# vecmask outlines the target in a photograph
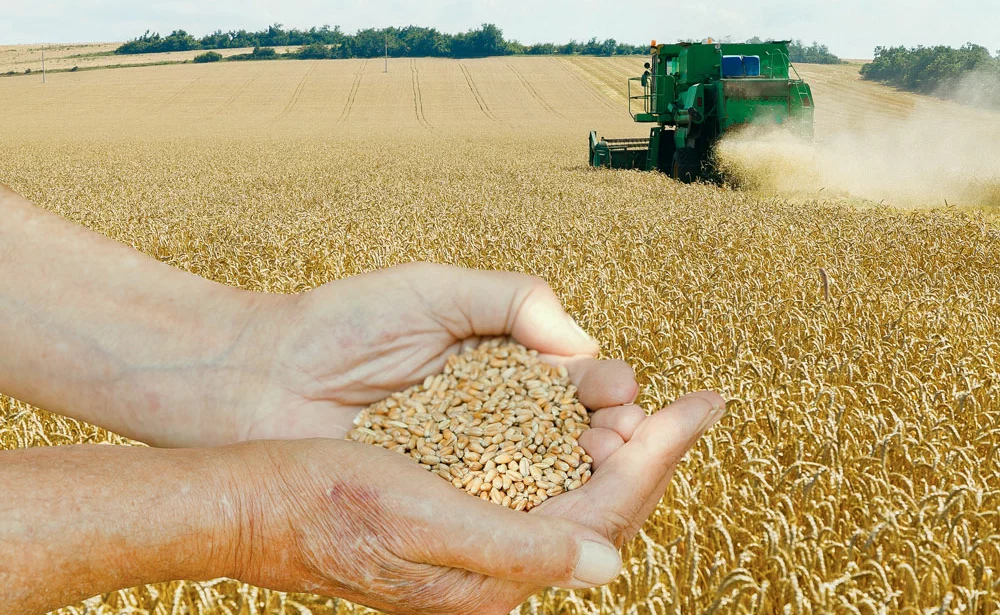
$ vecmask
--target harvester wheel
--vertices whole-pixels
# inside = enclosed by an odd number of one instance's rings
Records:
[[[696,149],[692,147],[683,147],[676,150],[673,158],[672,177],[686,183],[691,183],[700,175],[700,161],[698,153]]]

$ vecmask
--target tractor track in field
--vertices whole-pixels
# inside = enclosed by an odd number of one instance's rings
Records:
[[[220,115],[239,98],[256,79],[265,71],[261,68],[243,82],[229,97],[210,114],[212,116]]]
[[[627,85],[629,76],[618,72],[618,71],[602,62],[593,62],[591,58],[581,59],[578,64],[580,68],[591,76],[596,82],[597,88],[607,88],[609,96],[612,94],[627,104],[628,98],[627,91],[623,92],[618,89],[624,85],[627,89]]]
[[[552,57],[551,60],[564,71],[584,86],[593,96],[597,100],[604,106],[610,109],[618,110],[620,108],[612,102],[605,93],[598,88],[592,81],[580,74],[580,70],[559,58]]]
[[[410,63],[411,73],[411,77],[413,92],[415,114],[418,121],[421,125],[428,130],[433,131],[433,128],[424,115],[423,103],[419,80],[419,71],[416,66],[416,60],[412,58]]]
[[[562,114],[545,101],[539,93],[528,81],[521,72],[517,70],[515,66],[507,59],[502,60],[517,78],[532,97],[549,113],[561,118],[565,118]]]
[[[355,103],[358,92],[369,60],[365,58],[357,71],[356,70],[354,81],[346,103],[341,115],[338,121],[342,123],[348,119]]]
[[[297,103],[304,89],[306,83],[318,66],[318,62],[314,60],[309,68],[299,82],[289,101],[285,106],[281,113],[282,116],[286,115],[291,112],[291,111]]]
[[[180,98],[198,83],[203,77],[199,77],[181,88],[167,99],[166,101],[157,108],[158,111],[170,107],[174,102]]]
[[[459,65],[467,84],[484,116],[493,121],[499,123],[504,123],[495,116],[479,90],[469,70],[459,60]]]

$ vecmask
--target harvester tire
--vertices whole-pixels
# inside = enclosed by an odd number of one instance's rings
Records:
[[[691,147],[683,147],[676,150],[673,158],[672,173],[672,177],[685,183],[690,183],[696,180],[700,174],[701,168],[699,156],[697,150]]]

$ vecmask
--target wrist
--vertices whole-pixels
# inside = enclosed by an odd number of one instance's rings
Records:
[[[140,447],[79,445],[75,446],[0,452],[0,483],[9,497],[0,498],[0,551],[0,581],[5,590],[0,612],[45,612],[92,595],[145,584],[179,580],[206,580],[228,574],[233,521],[231,488],[226,484],[226,454],[224,449],[200,450],[165,450]],[[45,577],[47,592],[37,592],[38,578]]]
[[[226,577],[257,585],[273,587],[275,583],[264,567],[265,563],[283,562],[282,567],[290,564],[282,555],[293,539],[290,535],[290,515],[280,483],[280,449],[286,443],[278,442],[254,441],[214,449],[221,459],[214,474],[219,497],[215,498],[217,506],[212,515],[217,521],[214,530],[218,533],[217,546],[209,563],[213,577]]]
[[[220,327],[226,332],[215,338],[215,345],[204,349],[207,353],[195,387],[196,392],[187,408],[194,411],[193,423],[184,427],[181,446],[224,446],[246,441],[255,416],[260,410],[275,405],[269,395],[273,376],[275,355],[295,301],[295,296],[253,292],[225,287],[226,298],[208,318],[207,328]],[[197,325],[206,328],[206,322]]]
[[[248,424],[255,410],[264,403],[271,376],[274,351],[281,334],[281,326],[293,297],[252,292],[214,284],[205,292],[199,308],[189,313],[161,345],[171,348],[171,357],[162,363],[154,359],[137,361],[122,380],[124,389],[113,397],[114,402],[122,405],[120,412],[125,417],[126,435],[156,446],[179,447],[209,447],[233,444],[247,439]]]

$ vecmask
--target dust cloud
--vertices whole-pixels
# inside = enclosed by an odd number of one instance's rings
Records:
[[[943,206],[1000,207],[1000,114],[932,99],[917,103],[907,114],[866,114],[863,120],[846,122],[811,141],[800,139],[783,131],[749,128],[726,136],[717,147],[716,164],[726,180],[738,187],[769,193],[810,198],[851,196],[903,207]]]

